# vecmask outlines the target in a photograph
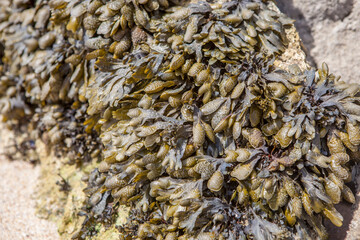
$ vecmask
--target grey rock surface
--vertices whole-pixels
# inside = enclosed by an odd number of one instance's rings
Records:
[[[341,75],[343,81],[360,83],[360,73],[359,69],[360,61],[360,0],[275,0],[281,10],[295,20],[295,27],[296,26],[308,55],[308,60],[315,66],[320,66],[324,61],[328,64],[330,71],[337,75]]]

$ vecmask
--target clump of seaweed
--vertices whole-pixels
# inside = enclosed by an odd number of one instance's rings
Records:
[[[82,179],[88,184],[84,191],[88,198],[79,214],[87,216],[82,226],[74,235],[73,239],[85,239],[97,234],[93,227],[99,223],[108,227],[114,224],[116,210],[121,203],[131,207],[128,223],[117,228],[122,239],[159,239],[285,239],[327,238],[327,232],[322,223],[326,217],[336,226],[342,226],[343,217],[333,206],[343,200],[354,203],[356,198],[346,184],[352,180],[351,169],[359,157],[360,131],[360,85],[346,84],[330,73],[326,64],[319,69],[300,70],[296,64],[284,70],[276,67],[274,61],[288,46],[284,28],[293,22],[272,8],[268,1],[246,0],[225,1],[221,3],[156,0],[73,1],[53,0],[48,2],[38,1],[34,7],[25,2],[0,10],[0,39],[4,48],[1,70],[3,76],[0,80],[1,113],[9,124],[26,116],[35,135],[67,155],[71,163],[81,165],[93,159],[99,160],[97,167]]]
[[[53,146],[58,155],[64,151],[68,154],[72,162],[81,163],[91,160],[91,155],[95,158],[101,149],[97,136],[91,131],[85,132],[83,122],[86,117],[87,103],[82,104],[79,94],[86,85],[87,78],[91,75],[93,63],[89,63],[84,57],[83,43],[69,33],[57,34],[62,32],[62,25],[57,25],[51,20],[52,10],[51,5],[41,1],[32,7],[32,3],[28,1],[14,3],[3,1],[1,9],[2,22],[0,26],[1,46],[5,46],[2,54],[1,79],[1,100],[0,107],[3,120],[11,128],[17,131],[19,125],[27,125],[22,127],[22,134],[28,133],[27,138],[33,141],[37,138],[42,138],[49,146]],[[21,142],[14,144],[21,146]]]

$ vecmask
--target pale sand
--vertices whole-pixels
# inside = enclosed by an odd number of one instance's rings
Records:
[[[35,213],[35,201],[32,197],[40,172],[40,166],[33,166],[32,164],[22,161],[6,161],[2,155],[0,158],[0,240],[55,240],[59,239],[56,224],[37,217]]]

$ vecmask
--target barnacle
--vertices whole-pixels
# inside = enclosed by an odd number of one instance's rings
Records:
[[[158,239],[247,239],[306,238],[313,235],[323,239],[328,236],[321,220],[326,217],[337,226],[342,226],[342,215],[333,207],[343,199],[354,204],[355,198],[351,190],[346,184],[351,178],[350,170],[357,158],[360,142],[360,113],[359,86],[344,83],[330,73],[325,63],[322,68],[302,71],[296,65],[283,70],[274,64],[275,59],[285,50],[287,43],[285,28],[292,20],[272,9],[267,1],[253,0],[237,0],[220,3],[161,0],[68,1],[52,0],[46,3],[24,4],[13,5],[14,12],[5,7],[0,9],[0,55],[3,55],[0,68],[0,112],[9,126],[28,122],[33,135],[40,137],[58,152],[68,155],[70,164],[80,165],[97,160],[97,165],[85,178],[87,200],[81,213],[86,219],[72,238],[82,239],[93,236],[93,226],[99,223],[107,226],[114,224],[114,211],[120,204],[131,206],[128,224],[118,227],[123,238]]]

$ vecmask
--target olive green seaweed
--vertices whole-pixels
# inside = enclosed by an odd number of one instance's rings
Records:
[[[39,214],[58,222],[60,235],[64,239],[319,239],[329,238],[322,221],[329,219],[335,226],[342,227],[343,217],[334,206],[344,200],[353,204],[356,198],[347,184],[352,181],[352,168],[359,159],[360,131],[360,85],[346,83],[331,73],[325,63],[318,69],[311,68],[306,64],[292,20],[280,12],[272,1],[248,0],[199,1],[159,0],[70,0],[6,1],[0,2],[0,112],[7,127],[22,137],[14,138],[15,144],[7,156],[21,148],[23,156],[32,161],[40,160],[43,171],[37,193]]]

